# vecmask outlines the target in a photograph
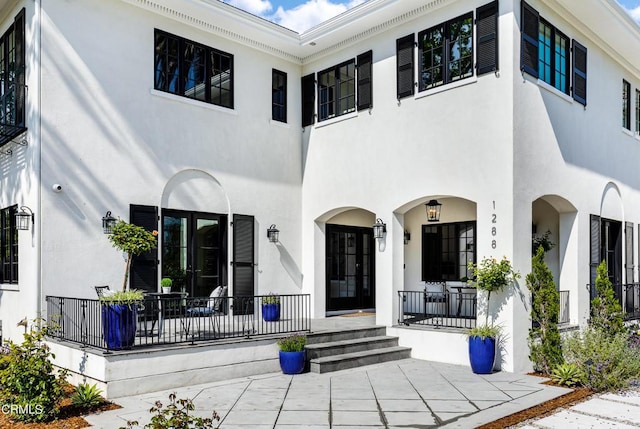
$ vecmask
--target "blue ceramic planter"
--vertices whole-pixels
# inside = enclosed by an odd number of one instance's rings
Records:
[[[298,352],[291,352],[279,351],[279,360],[282,371],[285,374],[298,374],[303,372],[305,365],[305,350]]]
[[[137,305],[117,304],[102,305],[102,322],[104,339],[109,350],[118,350],[131,348],[135,341],[135,336],[137,324]]]
[[[469,355],[471,367],[473,372],[479,374],[490,374],[493,369],[495,358],[495,350],[496,342],[495,338],[486,337],[485,339],[478,337],[469,337]]]
[[[278,321],[280,317],[280,304],[262,304],[262,315],[264,321]]]

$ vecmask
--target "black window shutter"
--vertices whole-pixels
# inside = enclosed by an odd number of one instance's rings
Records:
[[[302,127],[314,124],[315,87],[315,74],[311,74],[301,78],[302,106]]]
[[[583,46],[575,40],[572,41],[573,61],[573,99],[586,106],[587,102],[587,48]]]
[[[526,72],[537,78],[539,76],[538,71],[538,53],[539,21],[539,16],[538,12],[522,0],[521,5],[521,69]]]
[[[634,265],[633,260],[634,256],[633,239],[633,223],[629,222],[625,222],[625,256],[626,260],[625,265],[626,283],[633,283],[633,279]]]
[[[596,270],[601,261],[600,248],[600,227],[601,223],[600,221],[600,217],[596,215],[590,215],[590,283],[595,286]],[[594,289],[592,288],[592,292],[591,300],[594,296],[593,295]]]
[[[372,107],[372,51],[369,51],[362,54],[357,57],[357,77],[358,81],[357,94],[358,98],[357,103],[357,107],[358,111],[370,108]]]
[[[478,75],[497,71],[499,69],[498,52],[498,1],[496,0],[477,9],[476,13],[477,61],[476,66]]]
[[[158,264],[158,250],[155,248],[138,256],[133,256],[129,282],[131,289],[135,289],[142,290],[146,292],[157,292]],[[158,229],[158,209],[156,206],[134,205],[130,205],[130,223],[136,225],[140,226],[150,232]]]
[[[233,219],[233,297],[254,297],[254,216],[234,214]],[[253,305],[249,305],[251,301],[245,300],[234,300],[234,314],[253,314]]]
[[[397,53],[397,98],[400,99],[414,94],[414,48],[415,42],[413,33],[396,41]]]
[[[23,8],[18,14],[14,21],[15,51],[15,72],[16,76],[15,78],[17,86],[16,89],[16,111],[15,126],[25,126],[25,41],[25,9]]]
[[[359,55],[356,59],[358,78],[358,110],[368,109],[373,106],[373,51],[369,51]]]

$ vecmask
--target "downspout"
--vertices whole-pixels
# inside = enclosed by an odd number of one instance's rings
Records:
[[[37,304],[37,318],[43,317],[43,305],[44,299],[42,283],[42,227],[42,138],[41,130],[42,130],[42,93],[41,53],[42,33],[41,29],[42,25],[42,0],[35,0],[35,10],[36,16],[34,29],[38,34],[32,39],[37,41],[38,46],[34,50],[36,57],[34,63],[36,63],[38,84],[37,99],[37,109],[34,109],[37,115],[37,120],[33,122],[37,123],[37,140],[38,160],[37,175],[38,225],[37,256],[37,293],[38,297]]]

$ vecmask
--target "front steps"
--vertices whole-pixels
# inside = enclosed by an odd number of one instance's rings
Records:
[[[411,349],[398,346],[398,338],[386,336],[386,327],[365,327],[348,330],[329,331],[308,335],[306,350],[310,371],[316,373],[324,373],[406,358],[410,357]]]

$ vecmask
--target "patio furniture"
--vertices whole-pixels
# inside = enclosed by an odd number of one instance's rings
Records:
[[[180,292],[164,293],[152,292],[145,295],[156,301],[158,318],[158,337],[159,341],[163,337],[165,320],[166,316],[173,316],[177,315],[180,319],[182,330],[180,333],[181,337],[183,330],[188,336],[189,329],[188,324],[185,323],[184,317],[185,313],[183,312],[184,308],[181,304],[183,299],[189,295],[185,292]],[[173,304],[178,303],[177,307],[175,306],[167,307],[163,308],[163,300],[165,304]],[[173,314],[169,313],[175,308],[178,310]]]
[[[94,286],[96,292],[99,298],[103,296],[107,293],[110,292],[110,289],[108,285],[104,285],[106,286]]]
[[[434,282],[426,280],[424,288],[424,314],[426,319],[429,315],[436,316],[444,316],[448,315],[448,298],[446,288],[446,283],[443,281]],[[429,303],[435,310],[436,304],[442,308],[442,312],[429,312],[428,307]]]
[[[223,305],[227,291],[227,286],[217,286],[212,292],[208,298],[202,299],[194,299],[192,302],[192,307],[186,309],[187,321],[187,335],[190,331],[192,318],[207,317],[212,328],[215,337],[216,332],[220,332],[220,316],[223,312]]]

